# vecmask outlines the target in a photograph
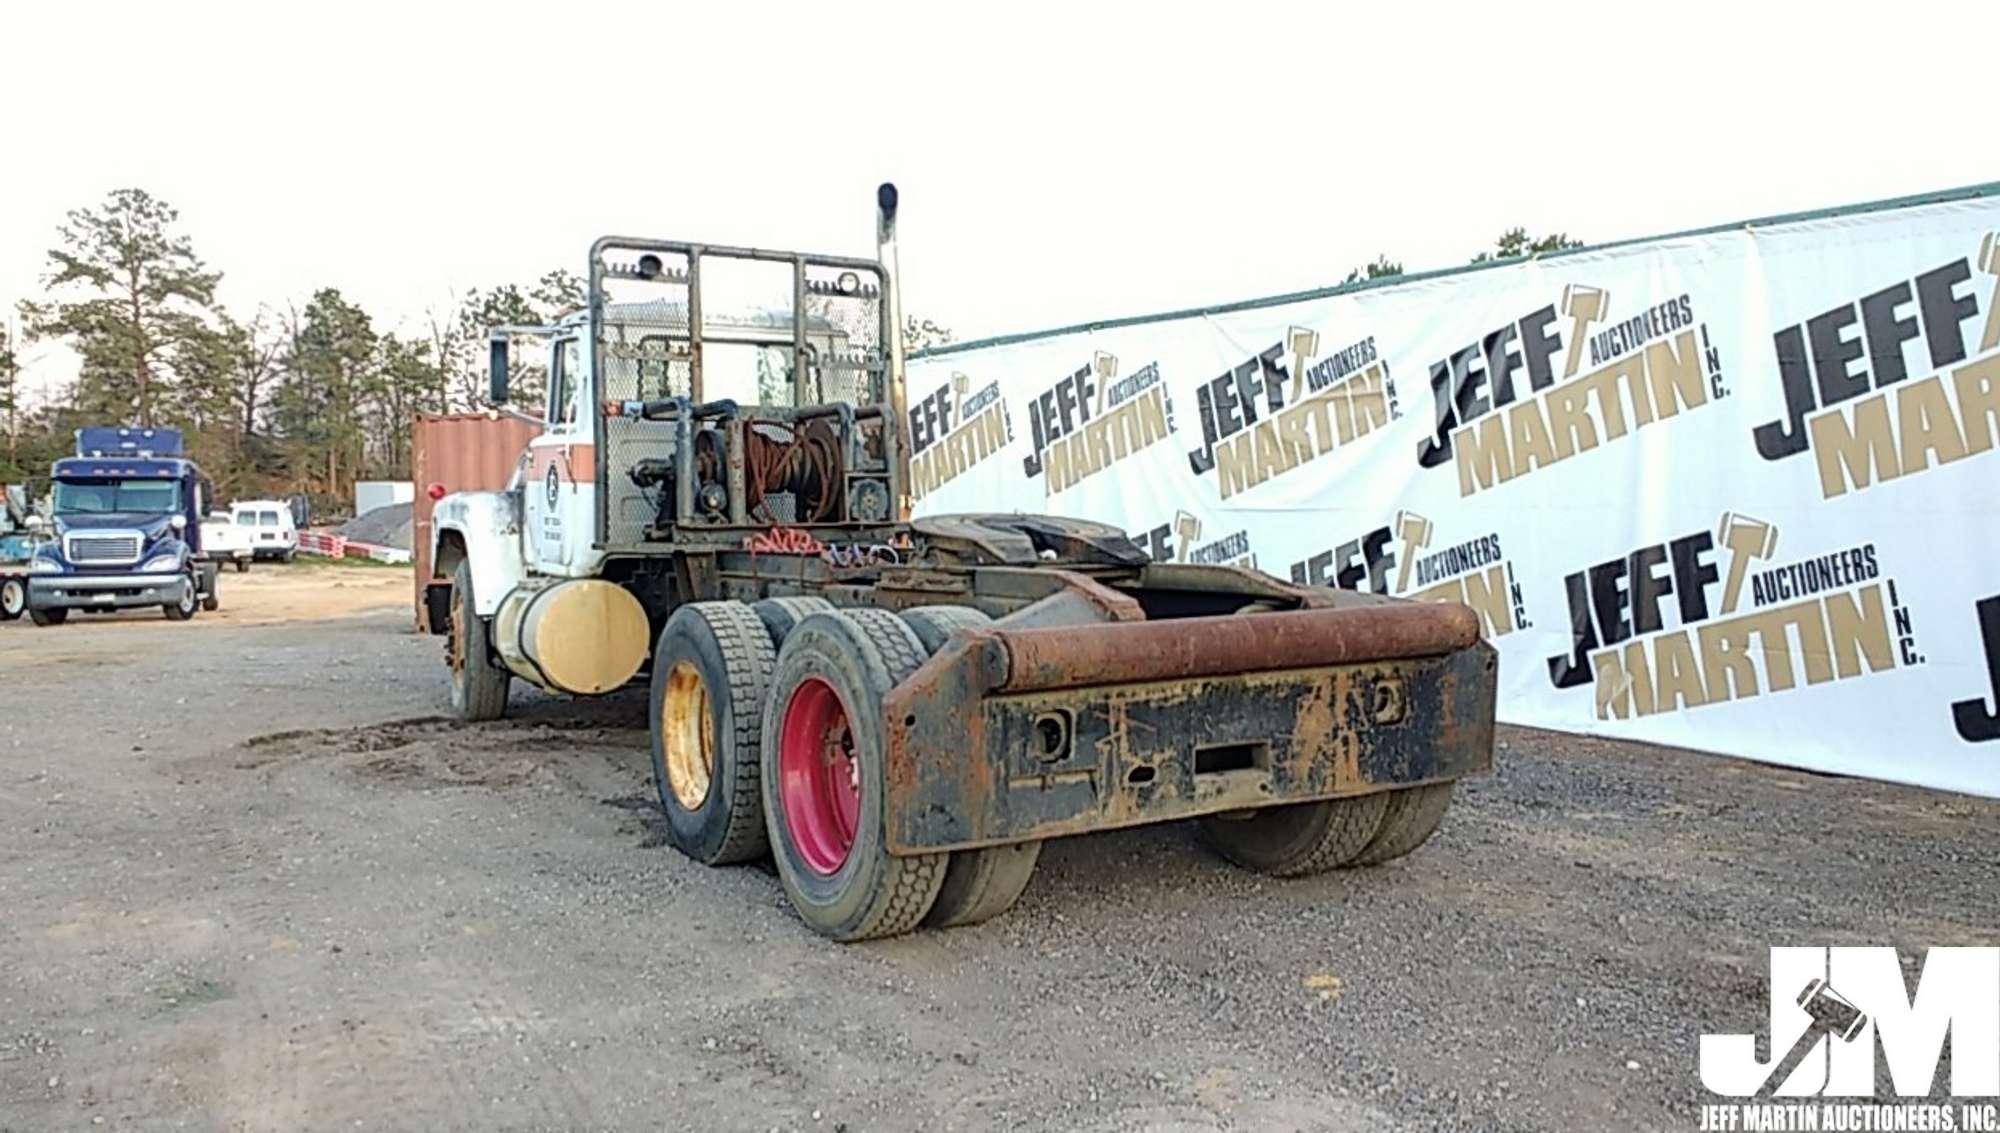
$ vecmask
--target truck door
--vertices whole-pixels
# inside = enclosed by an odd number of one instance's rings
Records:
[[[592,539],[591,507],[595,474],[595,457],[585,400],[588,396],[578,337],[557,338],[550,351],[544,431],[530,443],[530,471],[523,488],[530,563],[539,573],[566,574],[579,557],[576,552],[579,543],[586,544]]]

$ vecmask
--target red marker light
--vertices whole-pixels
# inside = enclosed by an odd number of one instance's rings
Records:
[[[441,483],[432,482],[426,490],[428,497],[434,501],[440,500],[447,492],[445,488]]]

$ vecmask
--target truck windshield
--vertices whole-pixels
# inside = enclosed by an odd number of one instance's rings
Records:
[[[179,485],[177,481],[166,479],[81,479],[57,481],[54,486],[53,510],[59,515],[119,513],[161,514],[179,511]]]

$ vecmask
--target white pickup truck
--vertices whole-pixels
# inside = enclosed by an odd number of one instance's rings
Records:
[[[228,562],[233,562],[238,572],[247,572],[254,555],[252,529],[238,524],[229,513],[212,512],[201,523],[201,546],[205,557],[219,565]]]

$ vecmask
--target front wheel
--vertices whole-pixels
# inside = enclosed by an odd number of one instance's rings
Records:
[[[31,609],[29,615],[31,622],[38,627],[58,626],[65,623],[70,612],[67,608]]]
[[[169,620],[184,621],[191,619],[195,614],[199,605],[196,583],[191,576],[186,579],[180,596],[175,602],[166,604],[162,608],[165,615]]]
[[[240,573],[244,573],[248,571],[250,566],[250,559],[246,557],[239,557],[234,560],[235,569]]]
[[[219,583],[220,565],[210,564],[202,569],[202,580],[205,591],[201,599],[201,610],[208,612],[213,612],[219,609]]]
[[[9,621],[17,619],[26,611],[26,584],[21,578],[15,577],[0,579],[0,621]]]
[[[922,643],[902,619],[885,610],[855,609],[814,613],[798,622],[779,651],[763,720],[761,789],[770,844],[784,890],[805,924],[823,935],[843,942],[896,935],[918,927],[936,900],[951,856],[943,853],[893,856],[886,849],[886,740],[881,708],[883,697],[917,667],[924,655]]]
[[[447,650],[451,673],[451,705],[461,720],[484,721],[500,718],[505,711],[512,674],[496,663],[492,656],[487,623],[476,612],[470,566],[460,562],[454,576],[450,623],[447,638]]]

